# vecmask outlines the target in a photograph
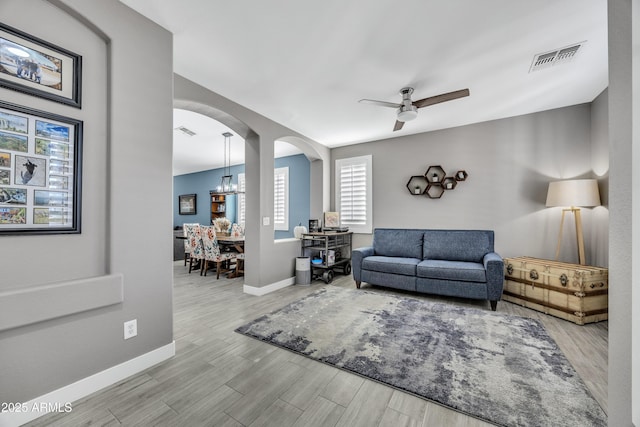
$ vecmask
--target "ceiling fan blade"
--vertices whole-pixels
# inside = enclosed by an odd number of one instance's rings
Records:
[[[468,96],[470,95],[469,89],[465,89],[456,91],[442,94],[418,100],[411,103],[418,108],[429,106],[435,104],[452,100]]]
[[[362,99],[358,102],[363,103],[375,105],[386,107],[395,108],[400,108],[401,104],[375,100],[367,99]]]
[[[404,122],[396,120],[393,131],[397,131],[403,128]]]

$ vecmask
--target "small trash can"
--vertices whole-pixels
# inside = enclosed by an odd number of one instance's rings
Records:
[[[296,273],[295,284],[300,285],[310,285],[311,281],[311,276],[310,257],[296,257]]]

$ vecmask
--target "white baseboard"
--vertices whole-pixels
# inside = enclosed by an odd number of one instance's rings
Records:
[[[169,344],[147,353],[95,374],[36,398],[20,405],[26,412],[0,412],[0,427],[16,427],[22,425],[53,411],[68,411],[74,407],[71,403],[116,383],[168,359],[175,355],[175,340]]]
[[[258,296],[262,296],[294,284],[295,282],[295,277],[291,277],[262,287],[257,287],[249,286],[245,284],[243,287],[243,292],[252,295]]]

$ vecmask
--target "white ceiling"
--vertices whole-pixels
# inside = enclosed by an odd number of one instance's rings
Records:
[[[229,138],[228,150],[228,165],[244,164],[244,139],[236,134],[225,125],[204,115],[190,111],[176,108],[174,112],[173,123],[173,176],[225,167],[225,139],[222,134],[229,131],[233,136]],[[299,149],[288,143],[281,141],[276,141],[274,145],[274,157],[281,157],[302,153]],[[177,128],[184,127],[195,133],[192,137]]]
[[[325,0],[317,2],[289,0],[248,1],[198,0],[120,0],[174,33],[174,69],[176,73],[325,145],[332,147],[446,128],[590,102],[608,86],[607,51],[607,0],[402,0]],[[393,109],[357,103],[363,98],[400,102],[399,90],[405,86],[415,87],[414,100],[469,87],[471,96],[419,109],[418,118],[405,124],[401,131],[392,132],[396,114]],[[529,73],[534,55],[586,41],[572,62]]]

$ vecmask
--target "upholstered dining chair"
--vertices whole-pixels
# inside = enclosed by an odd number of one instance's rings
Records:
[[[241,224],[233,223],[231,229],[231,236],[234,237],[244,237],[244,228]]]
[[[189,273],[196,268],[199,261],[203,263],[204,256],[204,252],[202,243],[201,232],[201,226],[198,224],[185,224],[186,233],[187,239],[189,246]]]
[[[183,225],[183,235],[186,239],[184,241],[184,265],[186,266],[190,258],[191,248],[187,233],[187,227],[190,226],[195,226],[195,225],[199,226],[199,224],[197,223],[186,223],[184,224]]]
[[[231,263],[236,260],[236,253],[221,253],[217,240],[214,226],[200,226],[201,231],[202,243],[204,251],[204,261],[201,267],[201,276],[204,270],[205,277],[210,263],[215,263],[217,278],[218,280],[221,273],[232,271]]]

